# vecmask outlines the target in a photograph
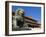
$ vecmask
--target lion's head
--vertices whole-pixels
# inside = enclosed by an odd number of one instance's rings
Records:
[[[21,8],[20,8],[16,10],[15,15],[19,15],[22,16],[24,15],[24,10]]]

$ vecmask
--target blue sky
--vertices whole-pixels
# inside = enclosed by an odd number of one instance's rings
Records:
[[[25,6],[12,6],[12,11],[15,12],[17,10],[15,9],[22,8],[25,12],[25,16],[31,17],[36,20],[40,23],[41,19],[41,7],[35,7],[29,6],[31,7]]]

